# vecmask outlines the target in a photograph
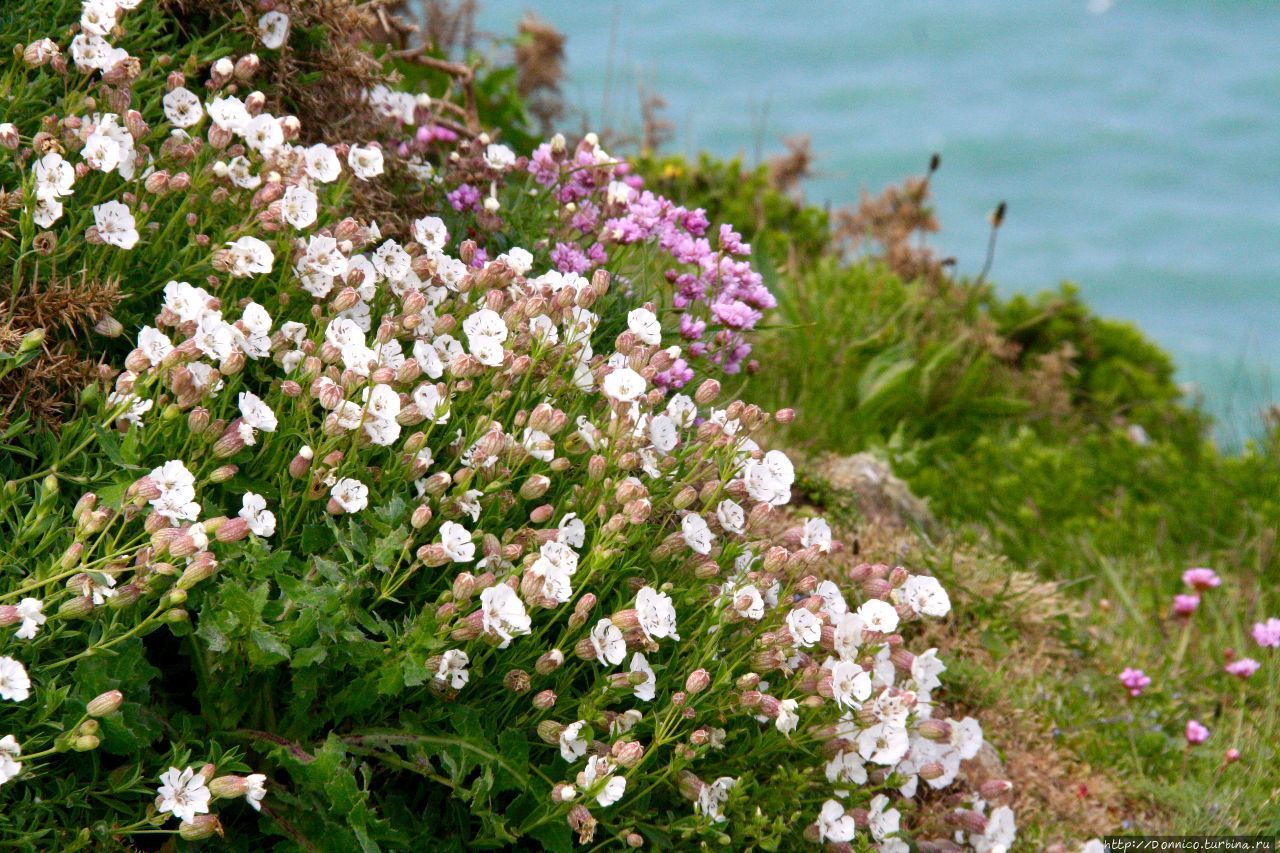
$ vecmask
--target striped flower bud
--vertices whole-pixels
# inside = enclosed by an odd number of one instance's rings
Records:
[[[118,690],[111,690],[98,695],[88,703],[86,710],[89,716],[96,718],[105,717],[118,711],[123,702],[123,694]]]

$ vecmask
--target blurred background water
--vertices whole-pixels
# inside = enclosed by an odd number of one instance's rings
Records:
[[[924,169],[932,151],[943,155],[934,190],[943,230],[935,243],[971,275],[980,270],[986,250],[987,215],[1001,199],[1010,204],[992,275],[1003,291],[1036,291],[1072,279],[1098,312],[1134,321],[1175,355],[1182,378],[1220,419],[1219,438],[1230,445],[1259,428],[1258,411],[1276,398],[1280,369],[1280,3],[1227,0],[930,0],[894,4],[867,0],[723,0],[715,3],[482,0],[478,24],[488,33],[508,36],[528,9],[568,35],[568,100],[597,126],[634,127],[639,116],[637,85],[663,95],[676,128],[673,150],[745,156],[751,163],[781,150],[781,137],[808,133],[820,160],[807,190],[810,201],[842,205]]]

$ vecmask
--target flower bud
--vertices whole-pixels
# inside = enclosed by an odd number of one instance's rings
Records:
[[[526,500],[533,500],[542,497],[548,490],[551,484],[550,479],[544,475],[540,474],[535,474],[526,479],[519,491],[520,497]]]
[[[82,752],[92,751],[100,745],[100,739],[95,735],[81,735],[74,738],[72,742],[72,747],[75,751]]]
[[[692,695],[703,691],[710,685],[711,679],[709,673],[704,669],[700,668],[690,673],[685,682],[685,690]]]
[[[981,814],[972,810],[957,809],[946,816],[948,821],[961,827],[970,834],[980,835],[985,832],[987,825],[987,819]]]
[[[1013,787],[1013,783],[1008,780],[995,779],[984,782],[979,788],[980,795],[985,800],[990,801],[1002,797],[1012,791]]]
[[[224,831],[218,817],[213,814],[201,814],[196,816],[190,821],[182,821],[177,832],[182,839],[191,841],[207,839],[213,836],[224,837]]]
[[[558,649],[553,649],[540,656],[535,664],[535,671],[540,675],[549,675],[563,665],[565,658],[564,654]]]
[[[919,722],[916,727],[916,731],[922,738],[936,742],[946,742],[950,740],[952,732],[951,724],[944,720],[930,718]]]
[[[16,150],[20,144],[20,137],[18,129],[11,123],[6,122],[0,125],[0,146],[12,150]]]
[[[541,691],[533,696],[532,703],[536,709],[544,711],[549,710],[556,704],[557,696],[554,691],[549,689]]]
[[[250,787],[246,777],[233,775],[227,775],[214,778],[208,785],[210,791],[216,799],[234,799],[245,795]]]
[[[620,741],[613,744],[611,751],[617,764],[626,768],[631,768],[637,766],[643,758],[645,753],[644,747],[640,743],[632,741]]]
[[[231,479],[239,471],[238,466],[231,464],[220,466],[210,473],[209,478],[212,483],[222,483]]]
[[[504,676],[503,683],[505,688],[510,691],[517,694],[527,692],[530,688],[530,677],[528,673],[519,669],[513,669]]]
[[[720,385],[717,380],[709,378],[703,381],[695,393],[694,397],[695,401],[698,405],[707,405],[714,401],[719,395],[720,391]]]
[[[99,718],[107,716],[119,710],[123,701],[123,694],[118,690],[112,690],[101,694],[90,701],[87,706],[87,712],[90,717]]]
[[[573,801],[577,796],[578,792],[574,786],[570,784],[561,782],[553,786],[551,795],[553,802],[561,803]]]
[[[59,617],[67,619],[76,619],[88,617],[94,609],[94,605],[91,596],[78,596],[64,601],[59,607],[57,612]],[[7,624],[7,620],[0,618],[0,624]],[[113,602],[114,598],[108,600]]]

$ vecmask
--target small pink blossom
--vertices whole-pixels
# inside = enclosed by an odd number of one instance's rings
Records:
[[[1174,597],[1173,604],[1173,611],[1175,615],[1182,616],[1190,616],[1197,608],[1200,602],[1200,597],[1195,594],[1179,594]]]
[[[1264,622],[1255,623],[1251,632],[1253,638],[1258,645],[1262,647],[1275,648],[1280,647],[1280,618],[1273,617]]]
[[[1199,591],[1203,591],[1220,586],[1221,580],[1211,568],[1192,568],[1185,571],[1182,576],[1183,583]]]
[[[1188,744],[1193,746],[1205,742],[1209,736],[1209,729],[1196,720],[1192,719],[1186,725],[1185,734],[1185,738]]]
[[[1224,670],[1229,674],[1233,675],[1242,679],[1246,679],[1253,675],[1261,666],[1259,662],[1251,658],[1246,657],[1238,660],[1231,661],[1224,666]]]
[[[1229,748],[1224,755],[1224,762],[1230,764],[1240,760],[1241,755],[1238,749],[1234,748]]]
[[[1132,697],[1140,696],[1144,689],[1152,683],[1151,679],[1140,669],[1125,668],[1119,676],[1121,682]]]

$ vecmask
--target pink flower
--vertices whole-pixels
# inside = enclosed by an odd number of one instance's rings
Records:
[[[1264,622],[1257,622],[1252,629],[1252,637],[1259,646],[1273,648],[1280,647],[1280,618],[1273,617]]]
[[[1125,668],[1119,677],[1121,683],[1125,686],[1132,697],[1137,697],[1152,683],[1150,679],[1141,669]]]
[[[1186,724],[1185,737],[1188,745],[1196,745],[1205,742],[1209,736],[1209,730],[1203,725],[1196,720],[1192,719]]]
[[[1220,586],[1221,580],[1211,568],[1190,568],[1183,573],[1182,579],[1185,584],[1197,590],[1202,591]]]
[[[1200,597],[1195,594],[1179,594],[1174,597],[1173,604],[1173,611],[1175,615],[1182,616],[1190,616],[1197,608],[1200,602]]]
[[[1228,673],[1242,679],[1246,679],[1253,675],[1261,666],[1259,662],[1251,658],[1246,657],[1228,663],[1224,666],[1224,670]]]
[[[1240,752],[1235,748],[1229,748],[1226,752],[1224,758],[1225,763],[1233,763],[1239,760],[1241,756]]]

